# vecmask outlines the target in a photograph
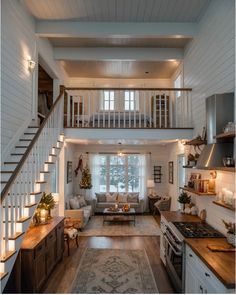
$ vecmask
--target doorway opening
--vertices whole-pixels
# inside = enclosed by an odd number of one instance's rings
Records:
[[[38,71],[38,114],[39,122],[40,126],[41,124],[47,115],[51,108],[53,104],[53,78],[45,71],[43,67],[39,64]]]

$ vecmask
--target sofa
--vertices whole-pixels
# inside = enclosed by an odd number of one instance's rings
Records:
[[[123,208],[124,204],[129,203],[131,208],[135,209],[136,213],[143,213],[144,211],[144,200],[139,195],[139,193],[114,193],[108,192],[110,193],[95,193],[95,197],[93,200],[93,208],[95,213],[103,213],[104,209],[107,208],[114,206],[117,202],[119,208]]]
[[[92,206],[92,201],[85,199],[85,197],[80,195],[76,195],[68,198],[67,203],[66,201],[65,217],[70,218],[80,219],[79,227],[81,231],[84,227],[85,227],[91,217],[93,213]]]

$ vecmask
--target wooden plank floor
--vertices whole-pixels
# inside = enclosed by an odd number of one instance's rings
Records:
[[[172,287],[164,266],[160,259],[160,250],[159,246],[160,242],[160,238],[155,236],[149,237],[79,237],[79,248],[76,247],[75,241],[71,241],[70,248],[70,256],[67,255],[67,249],[65,248],[64,256],[62,261],[56,267],[49,278],[42,291],[44,293],[70,293],[70,288],[76,273],[76,270],[80,262],[82,256],[86,248],[99,248],[122,249],[145,249],[147,253],[158,289],[160,293],[173,293],[174,291]],[[155,219],[159,222],[158,218]]]

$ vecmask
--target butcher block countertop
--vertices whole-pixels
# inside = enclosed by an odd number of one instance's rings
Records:
[[[206,265],[225,286],[227,288],[231,289],[235,288],[235,252],[214,252],[207,248],[208,243],[209,244],[223,246],[228,245],[226,238],[186,238],[185,243],[190,246],[190,247],[194,252]],[[160,214],[165,218],[167,222],[173,222],[177,221],[190,222],[200,221],[200,217],[181,213],[180,211],[164,211]]]
[[[41,225],[35,226],[31,228],[27,231],[25,236],[23,240],[21,245],[21,249],[33,249],[50,233],[58,224],[64,220],[64,217],[59,217],[59,216],[51,219],[48,224]]]
[[[190,247],[194,252],[206,265],[224,285],[229,289],[235,289],[235,252],[214,252],[208,249],[207,246],[209,244],[223,246],[227,246],[228,244],[226,238],[189,238],[185,240],[186,244],[190,246]]]

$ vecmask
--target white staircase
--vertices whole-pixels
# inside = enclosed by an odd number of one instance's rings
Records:
[[[63,145],[64,138],[62,134],[63,128],[63,92],[57,99],[46,119],[39,128],[35,127],[29,127],[20,139],[10,156],[4,163],[1,169],[1,192],[0,215],[0,287],[2,294],[13,267],[25,233],[29,226],[35,210],[45,190],[45,186],[54,163]]]

